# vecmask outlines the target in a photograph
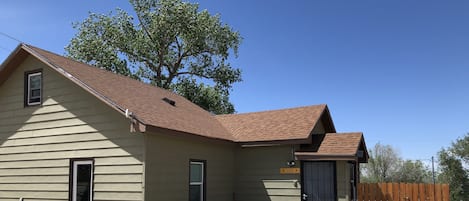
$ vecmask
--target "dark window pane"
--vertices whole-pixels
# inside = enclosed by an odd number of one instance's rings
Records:
[[[91,179],[91,165],[89,164],[85,164],[81,165],[78,165],[77,168],[77,195],[76,194],[77,201],[90,201]]]
[[[30,105],[36,104],[41,102],[41,74],[40,73],[38,74],[31,75],[33,74],[28,75],[28,90],[30,90],[26,93],[28,94],[27,99],[28,97],[27,103]]]
[[[41,77],[40,75],[36,75],[31,77],[30,78],[30,88],[32,89],[36,89],[40,88],[41,81]]]
[[[190,185],[189,194],[189,201],[201,201],[201,193],[202,193],[201,189],[201,185]]]
[[[202,164],[191,164],[190,167],[190,182],[202,182]]]
[[[36,103],[40,102],[40,98],[30,98],[29,103]]]
[[[39,97],[40,95],[40,89],[33,89],[35,90],[31,90],[30,96],[33,97]]]

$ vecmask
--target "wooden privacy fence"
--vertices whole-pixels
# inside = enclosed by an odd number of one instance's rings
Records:
[[[421,184],[399,183],[360,183],[358,186],[358,201],[449,201],[449,184]]]

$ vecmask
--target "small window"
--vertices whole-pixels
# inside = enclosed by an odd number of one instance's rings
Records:
[[[93,183],[93,160],[82,159],[76,160],[76,159],[71,161],[70,190],[70,201],[92,201]]]
[[[189,201],[204,201],[205,199],[205,162],[203,161],[190,161],[190,175],[189,196]]]
[[[42,72],[40,71],[35,71],[31,72],[27,72],[25,75],[25,106],[30,106],[37,105],[41,104],[42,94]]]

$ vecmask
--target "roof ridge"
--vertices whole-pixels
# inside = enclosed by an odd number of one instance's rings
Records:
[[[327,104],[318,104],[316,105],[312,105],[302,106],[286,108],[276,109],[268,110],[253,112],[240,113],[232,114],[225,114],[215,115],[216,117],[233,116],[249,115],[252,114],[260,114],[269,112],[284,111],[300,109],[304,108],[319,107],[327,107]]]
[[[131,77],[115,73],[102,68],[98,66],[95,66],[79,61],[73,59],[44,49],[28,44],[22,43],[21,45],[25,46],[30,49],[31,49],[37,53],[35,49],[38,49],[62,58],[66,59],[71,62],[83,65],[88,68],[92,68],[96,70],[98,70],[111,75],[117,76],[121,78],[127,79],[140,85],[147,87],[152,87],[157,88],[166,92],[168,92],[178,96],[180,96],[180,95],[175,93],[175,92],[168,90],[170,89],[165,89],[158,86],[152,85],[148,83],[138,80],[131,78]],[[41,55],[41,53],[38,53],[39,54]]]

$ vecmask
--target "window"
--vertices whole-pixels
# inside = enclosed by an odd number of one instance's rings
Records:
[[[190,161],[190,175],[189,196],[189,201],[204,201],[205,199],[205,161]]]
[[[92,201],[93,183],[93,160],[87,159],[71,159],[70,184],[70,201]]]
[[[39,70],[35,70],[37,71],[33,71],[27,72],[25,74],[25,106],[30,106],[37,105],[41,104],[42,94],[42,72]]]

